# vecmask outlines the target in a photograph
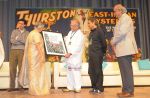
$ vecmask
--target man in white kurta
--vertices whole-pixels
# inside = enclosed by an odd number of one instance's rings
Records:
[[[79,21],[77,19],[73,19],[72,21],[71,19],[71,23],[70,26],[71,30],[66,37],[66,44],[68,52],[65,56],[66,57],[67,71],[67,89],[63,90],[66,91],[75,91],[76,93],[80,92],[81,88],[81,76],[80,72],[82,61],[82,56],[83,40],[83,34],[79,28],[80,26]]]

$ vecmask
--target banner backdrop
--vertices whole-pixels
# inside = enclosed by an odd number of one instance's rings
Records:
[[[65,36],[66,36],[70,29],[70,21],[72,18],[76,18],[79,19],[81,29],[85,36],[87,38],[88,35],[90,31],[87,25],[87,19],[90,17],[95,17],[99,23],[99,24],[103,26],[106,32],[106,36],[108,44],[107,54],[110,54],[111,57],[107,57],[108,61],[114,61],[115,57],[112,56],[114,55],[109,45],[109,41],[111,38],[113,34],[113,30],[115,25],[118,20],[115,17],[113,11],[113,9],[101,9],[83,8],[73,8],[75,9],[69,8],[51,8],[49,9],[16,9],[16,22],[21,19],[25,19],[27,22],[27,30],[31,31],[33,29],[33,25],[34,25],[36,21],[41,21],[43,22],[48,26],[44,29],[46,30],[54,32],[62,33],[64,37]],[[127,14],[130,15],[134,22],[135,30],[135,36],[139,50],[140,52],[140,39],[139,20],[139,14],[138,9],[126,9],[128,10]],[[88,43],[86,38],[85,41],[85,49],[86,47],[87,49]],[[83,57],[85,60],[85,62],[87,57],[85,54]],[[86,55],[86,49],[84,50],[84,51]]]

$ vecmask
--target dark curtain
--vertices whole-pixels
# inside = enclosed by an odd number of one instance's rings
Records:
[[[142,57],[143,59],[148,58],[150,59],[150,20],[150,0],[0,0],[0,31],[3,32],[3,36],[2,38],[5,50],[5,61],[8,61],[9,56],[10,38],[11,32],[15,27],[15,9],[18,8],[67,8],[76,7],[101,8],[112,8],[115,4],[120,3],[127,7],[128,8],[138,8],[140,13],[140,21],[141,19],[140,25],[141,23],[140,30],[140,40],[142,51]]]

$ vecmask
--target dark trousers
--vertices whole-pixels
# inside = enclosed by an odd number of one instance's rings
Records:
[[[93,89],[97,89],[103,92],[104,91],[103,82],[103,75],[102,66],[103,58],[103,54],[99,54],[95,53],[91,54],[93,53],[89,53],[89,67],[88,71],[90,78],[92,86]]]
[[[133,76],[132,61],[132,56],[130,55],[126,56],[124,56],[116,58],[118,59],[118,61],[120,70],[122,81],[122,92],[127,92],[131,93],[134,92],[134,83]]]
[[[10,88],[14,89],[15,88],[15,84],[17,71],[17,66],[18,68],[18,76],[19,74],[21,69],[23,56],[24,54],[24,50],[20,49],[11,49],[10,51],[9,62],[10,76]],[[20,84],[19,87],[21,87]]]

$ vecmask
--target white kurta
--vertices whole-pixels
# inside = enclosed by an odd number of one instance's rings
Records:
[[[3,44],[1,38],[0,39],[0,68],[4,60],[5,55],[4,52]]]
[[[81,88],[81,76],[80,72],[82,61],[82,54],[83,42],[84,38],[83,33],[79,30],[78,30],[75,32],[70,31],[67,36],[65,41],[66,43],[68,53],[69,53],[73,54],[68,58],[66,60],[67,67],[68,71],[67,76],[67,88],[71,90],[80,90]]]

